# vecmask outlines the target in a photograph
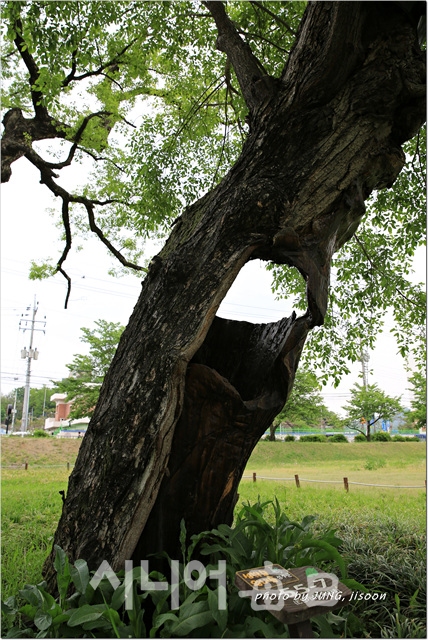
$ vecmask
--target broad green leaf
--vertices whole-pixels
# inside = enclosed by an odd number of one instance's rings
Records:
[[[62,548],[57,545],[54,545],[55,551],[54,567],[57,573],[61,575],[66,571],[66,567],[68,563],[68,559],[65,553]]]
[[[173,629],[174,635],[181,637],[186,637],[193,631],[201,628],[211,623],[212,623],[213,617],[211,611],[200,611],[202,612],[190,614],[186,617],[180,618],[179,622]]]
[[[172,613],[165,613],[158,615],[154,621],[152,629],[153,631],[158,628],[165,624],[165,622],[166,622],[170,621],[174,623],[178,623],[178,616]],[[151,637],[155,637],[153,636],[151,635]]]
[[[37,587],[33,585],[26,585],[25,588],[19,591],[19,595],[29,603],[33,606],[38,607],[43,607],[43,595]]]
[[[85,624],[85,623],[97,620],[102,617],[106,609],[106,605],[102,604],[98,605],[85,605],[73,611],[68,621],[68,626],[72,627]]]
[[[227,625],[228,617],[228,609],[219,609],[219,589],[224,591],[224,587],[220,586],[215,590],[207,589],[208,597],[208,605],[212,616],[216,623],[217,623],[220,630],[222,632],[226,629]],[[226,599],[226,605],[227,603],[227,597]]]
[[[40,631],[44,631],[48,629],[51,625],[53,620],[51,615],[43,610],[39,609],[36,613],[34,619],[34,623]]]
[[[84,594],[89,583],[90,579],[89,569],[85,560],[79,559],[74,563],[75,564],[70,566],[70,576],[72,581],[78,592]]]
[[[27,604],[25,605],[24,605],[18,609],[18,612],[21,613],[31,620],[33,620],[36,613],[38,609],[37,605]]]

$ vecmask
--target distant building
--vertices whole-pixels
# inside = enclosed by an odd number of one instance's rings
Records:
[[[47,418],[45,421],[45,429],[51,432],[59,428],[68,429],[74,428],[73,430],[77,429],[82,432],[84,432],[89,422],[89,418],[82,418],[74,420],[69,419],[72,405],[72,401],[67,401],[67,393],[55,393],[49,399],[56,404],[55,414],[55,418]]]

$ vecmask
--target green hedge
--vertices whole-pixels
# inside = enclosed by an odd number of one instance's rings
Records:
[[[328,438],[328,441],[331,442],[348,442],[348,439],[342,434],[336,434]]]
[[[388,432],[378,431],[380,432],[376,432],[371,436],[371,440],[375,442],[382,441],[382,442],[391,441],[391,437],[389,433]]]

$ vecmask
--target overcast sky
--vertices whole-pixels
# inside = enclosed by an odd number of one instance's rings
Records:
[[[99,319],[126,324],[139,295],[141,284],[139,277],[112,278],[106,273],[114,260],[107,255],[107,249],[95,238],[88,241],[83,251],[70,254],[65,267],[72,279],[72,289],[68,310],[63,310],[67,284],[61,274],[42,282],[29,281],[28,274],[31,259],[41,260],[49,256],[57,259],[61,243],[48,209],[61,206],[39,182],[37,171],[24,159],[13,164],[10,182],[2,186],[1,196],[2,222],[1,236],[2,272],[1,302],[2,306],[1,355],[2,362],[1,385],[2,394],[25,384],[26,361],[21,359],[21,349],[29,344],[29,332],[19,331],[20,314],[31,313],[35,295],[38,303],[37,321],[46,320],[46,332],[37,331],[33,345],[40,353],[39,359],[32,363],[32,386],[40,387],[68,375],[66,364],[71,362],[74,354],[87,352],[86,345],[80,342],[81,327],[93,328],[94,321]],[[256,322],[272,322],[290,313],[291,309],[287,301],[276,301],[270,290],[271,278],[259,261],[247,264],[238,277],[221,307],[219,316]],[[369,369],[369,382],[378,384],[389,395],[401,395],[404,405],[409,406],[411,396],[402,358],[398,355],[395,340],[386,329],[380,336],[376,350],[370,354]],[[349,388],[359,380],[360,364],[352,366],[352,374],[345,379],[337,389],[329,386],[322,389],[327,407],[339,413],[349,396]],[[415,265],[418,281],[425,280],[425,251],[421,250]],[[80,168],[69,174],[68,181],[78,180]]]

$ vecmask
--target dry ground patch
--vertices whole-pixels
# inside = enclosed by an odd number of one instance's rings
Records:
[[[1,442],[1,466],[22,465],[27,461],[30,466],[31,464],[51,466],[50,465],[74,464],[81,443],[81,439],[72,439],[68,440],[51,437],[42,438],[12,436],[8,437],[2,437]]]

